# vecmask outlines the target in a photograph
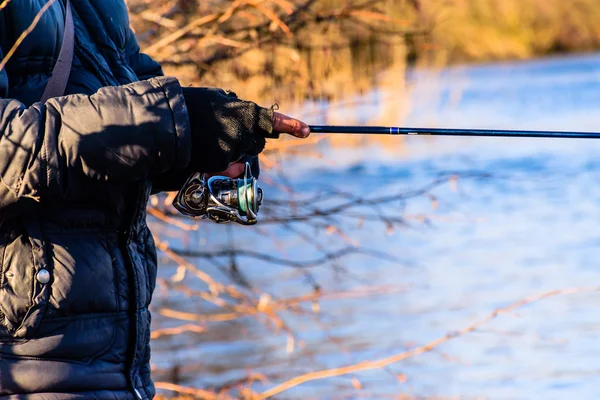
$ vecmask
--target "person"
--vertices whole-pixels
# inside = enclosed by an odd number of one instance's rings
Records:
[[[152,399],[156,393],[150,376],[150,305],[157,272],[157,252],[145,220],[147,200],[152,192],[178,189],[191,172],[226,171],[231,177],[241,173],[240,159],[257,156],[263,149],[266,137],[276,131],[302,138],[309,134],[309,128],[300,121],[240,99],[232,92],[211,88],[182,88],[176,78],[164,77],[160,65],[142,53],[130,27],[125,0],[70,0],[75,30],[73,59],[64,95],[40,102],[62,46],[67,0],[55,0],[11,56],[0,77],[0,399]],[[4,59],[47,1],[14,0],[2,3],[0,14],[0,60]]]

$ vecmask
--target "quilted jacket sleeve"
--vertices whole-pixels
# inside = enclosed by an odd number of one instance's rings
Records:
[[[66,198],[80,190],[82,180],[92,180],[110,185],[122,185],[162,173],[172,168],[184,167],[190,160],[190,136],[189,121],[185,104],[178,81],[173,78],[158,77],[124,86],[103,88],[93,95],[70,95],[52,99],[45,103],[36,103],[27,109],[20,101],[0,98],[0,216],[9,207],[28,199],[39,201],[49,197]],[[6,96],[8,85],[6,74],[0,71],[0,96]]]

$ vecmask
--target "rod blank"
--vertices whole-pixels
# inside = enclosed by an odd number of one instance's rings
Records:
[[[557,131],[530,131],[508,130],[468,129],[425,128],[392,127],[376,126],[334,126],[314,125],[309,127],[312,133],[351,134],[359,134],[376,135],[380,134],[395,135],[423,135],[446,136],[485,137],[519,137],[542,138],[571,138],[600,139],[600,133],[596,132],[579,132]]]

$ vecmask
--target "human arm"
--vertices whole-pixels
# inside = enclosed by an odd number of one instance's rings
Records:
[[[277,112],[260,107],[254,103],[238,99],[234,93],[214,88],[203,88],[185,87],[183,91],[190,117],[190,124],[194,133],[194,148],[192,162],[184,168],[174,168],[162,174],[158,174],[153,177],[153,193],[179,190],[189,175],[195,172],[207,172],[212,173],[219,171],[228,176],[242,170],[244,164],[236,161],[250,161],[253,173],[257,178],[259,169],[257,155],[265,145],[264,136],[274,132],[287,133],[299,137],[305,137],[309,135],[308,127],[299,121]],[[142,52],[133,31],[129,29],[127,39],[127,51],[129,64],[140,80],[163,74],[160,64]]]
[[[112,185],[122,185],[185,165],[189,162],[191,142],[188,117],[179,83],[174,78],[157,78],[120,87],[104,87],[92,96],[82,95],[71,95],[53,99],[27,107],[17,100],[8,98],[8,80],[5,71],[0,71],[0,101],[0,217],[12,207],[46,199],[77,198],[88,187],[87,182],[95,182]]]
[[[153,180],[153,192],[179,190],[191,173],[206,172],[213,175],[219,170],[221,175],[238,177],[237,171],[243,172],[243,163],[237,162],[241,160],[251,160],[254,165],[253,172],[257,177],[257,161],[255,157],[262,151],[265,145],[265,139],[275,133],[283,133],[300,138],[306,138],[310,132],[308,126],[299,120],[260,106],[252,102],[239,99],[234,93],[214,88],[191,88],[183,88],[183,93],[187,106],[192,134],[192,158],[188,166],[182,169],[174,168],[166,173],[155,176]]]

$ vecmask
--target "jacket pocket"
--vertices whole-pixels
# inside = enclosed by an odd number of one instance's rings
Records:
[[[48,289],[36,279],[39,262],[34,254],[36,247],[34,239],[30,238],[26,230],[22,227],[13,226],[8,230],[4,230],[2,249],[0,285],[0,340],[12,338],[27,338],[38,325],[41,315],[40,311],[44,303],[44,294],[47,298]]]
[[[49,301],[48,318],[75,317],[94,314],[108,314],[120,311],[118,305],[118,292],[116,284],[115,269],[120,267],[117,257],[110,252],[109,247],[110,235],[117,235],[91,229],[87,230],[77,230],[47,231],[45,236],[50,244],[52,260],[52,291]]]

